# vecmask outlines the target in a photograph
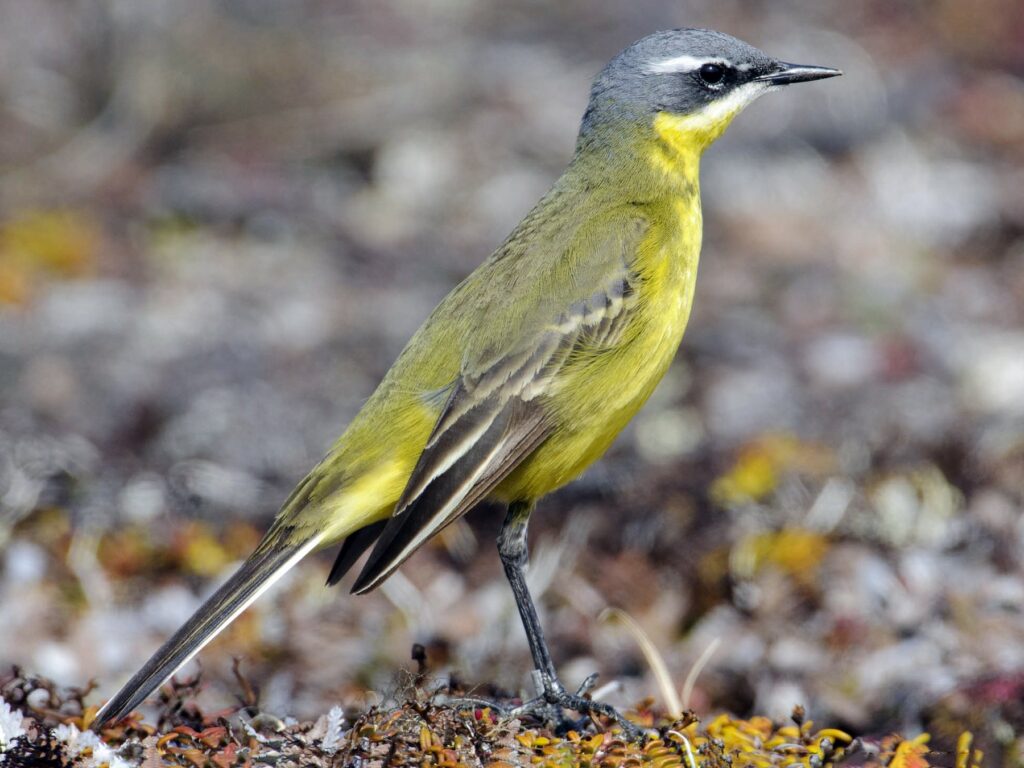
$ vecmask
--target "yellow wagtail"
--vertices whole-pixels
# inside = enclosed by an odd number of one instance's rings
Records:
[[[601,455],[647,399],[673,359],[690,314],[702,237],[699,162],[703,152],[753,99],[780,86],[839,75],[836,69],[784,63],[730,36],[710,30],[682,29],[653,33],[620,52],[595,79],[570,166],[504,243],[441,302],[413,337],[366,404],[325,457],[291,493],[258,548],[232,576],[97,714],[97,727],[125,715],[186,662],[296,562],[311,551],[344,541],[327,582],[334,585],[367,549],[373,548],[351,591],[362,594],[375,588],[432,536],[486,498],[508,505],[497,547],[527,634],[541,692],[528,706],[551,713],[598,711],[629,727],[612,708],[569,692],[559,683],[524,577],[527,523],[536,500],[576,477]]]

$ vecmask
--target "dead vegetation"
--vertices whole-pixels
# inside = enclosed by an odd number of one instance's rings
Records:
[[[176,681],[161,689],[158,725],[149,725],[136,713],[106,728],[98,735],[88,730],[97,707],[84,704],[90,688],[60,689],[49,681],[13,670],[0,684],[4,705],[0,705],[0,763],[7,768],[112,768],[294,766],[313,768],[364,766],[462,768],[496,768],[584,766],[675,768],[713,768],[853,765],[923,768],[931,765],[970,768],[982,765],[983,754],[972,746],[972,735],[964,731],[957,739],[955,753],[930,751],[928,734],[907,740],[895,735],[873,742],[855,738],[836,728],[818,728],[798,706],[787,723],[775,723],[764,717],[741,719],[722,714],[702,723],[691,711],[674,720],[648,700],[630,711],[630,719],[645,729],[642,742],[630,742],[607,723],[580,720],[580,727],[561,734],[528,719],[502,719],[488,706],[454,706],[449,699],[460,691],[427,692],[418,680],[396,694],[399,700],[359,713],[347,713],[339,705],[314,721],[297,722],[260,712],[250,684],[238,673],[240,705],[232,711],[203,713],[191,702],[198,680]]]

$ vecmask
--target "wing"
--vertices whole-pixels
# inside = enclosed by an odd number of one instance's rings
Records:
[[[375,588],[408,558],[422,543],[480,502],[550,435],[554,426],[545,402],[557,390],[560,373],[577,352],[615,345],[634,306],[630,272],[623,261],[600,289],[573,305],[527,341],[500,355],[488,354],[479,365],[465,364],[390,520],[386,524],[352,591],[360,594]]]
[[[373,545],[385,528],[387,520],[382,520],[370,524],[349,535],[344,541],[337,556],[326,581],[327,586],[333,586],[338,583],[366,550]]]

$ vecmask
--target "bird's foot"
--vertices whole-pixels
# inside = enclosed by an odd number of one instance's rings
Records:
[[[591,699],[586,694],[595,686],[598,676],[594,674],[585,679],[575,693],[568,692],[557,679],[552,679],[539,673],[535,673],[535,679],[539,692],[537,696],[507,711],[511,717],[532,716],[554,726],[557,731],[564,733],[570,730],[582,730],[588,719],[598,725],[594,718],[594,712],[614,721],[621,729],[625,737],[631,741],[641,741],[644,735],[642,730],[628,720],[611,705]],[[567,716],[566,711],[576,712],[585,716],[578,721]]]
[[[614,721],[630,741],[638,742],[643,740],[644,731],[628,720],[611,705],[591,699],[586,694],[596,685],[598,674],[589,675],[574,693],[567,692],[557,679],[548,679],[535,671],[535,681],[538,691],[537,696],[517,706],[509,707],[489,699],[467,696],[451,697],[446,703],[457,708],[471,708],[488,709],[503,719],[527,716],[553,726],[558,733],[563,734],[571,730],[582,731],[588,720],[598,726],[593,717],[594,713]],[[568,717],[567,711],[576,712],[585,716],[579,719]]]

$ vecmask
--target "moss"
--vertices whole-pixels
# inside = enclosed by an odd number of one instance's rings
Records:
[[[348,721],[339,707],[313,722],[287,723],[268,715],[225,718],[222,713],[206,715],[188,701],[196,687],[190,683],[163,689],[164,712],[158,727],[144,723],[137,713],[107,728],[97,738],[86,731],[96,709],[83,703],[89,689],[59,689],[50,682],[15,672],[0,681],[0,696],[24,713],[26,734],[15,739],[4,756],[3,765],[118,766],[228,768],[266,765],[329,768],[344,766],[386,766],[393,768],[503,768],[525,766],[544,768],[606,767],[611,768],[719,768],[833,765],[856,753],[858,765],[921,768],[931,765],[927,734],[907,740],[891,735],[873,746],[834,728],[818,728],[797,708],[789,723],[777,724],[762,716],[743,719],[722,714],[703,722],[690,713],[674,722],[646,704],[629,713],[631,719],[648,730],[642,742],[630,742],[607,723],[592,723],[585,729],[559,733],[527,719],[503,719],[488,707],[456,707],[415,688],[405,691],[403,703],[372,709]],[[970,734],[962,734],[956,747],[955,766],[965,768],[979,765],[983,755],[973,748]],[[29,695],[42,688],[47,694],[43,708],[31,704],[43,698]],[[953,764],[946,754],[936,765]]]

